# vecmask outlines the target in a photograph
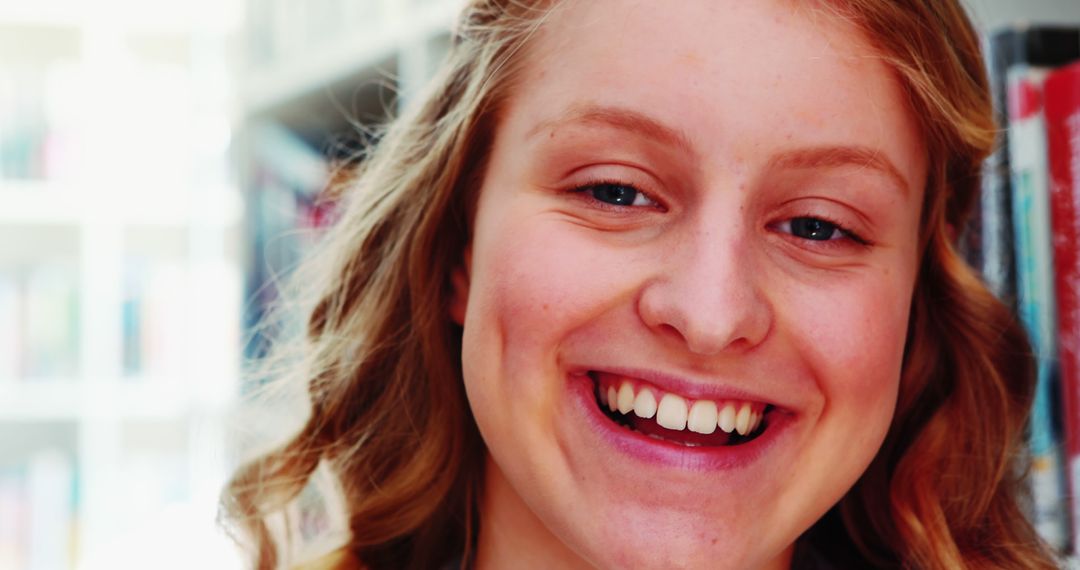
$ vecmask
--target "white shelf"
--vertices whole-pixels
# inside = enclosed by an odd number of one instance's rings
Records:
[[[85,216],[87,197],[85,192],[79,192],[75,186],[48,181],[2,179],[0,183],[0,203],[5,204],[0,210],[0,224],[77,224]]]
[[[186,188],[178,187],[170,188],[156,180],[152,193],[144,189],[96,188],[83,184],[39,180],[20,180],[0,179],[0,225],[73,225],[88,222],[103,222],[133,225],[182,227],[195,223],[226,227],[238,223],[242,216],[242,205],[236,190],[226,185],[204,190],[217,200],[212,204],[201,204],[198,209],[188,197],[191,193]]]
[[[37,0],[33,2],[24,2],[12,1],[0,3],[0,22],[9,25],[60,27],[76,27],[84,20],[90,4],[72,0]]]
[[[69,568],[119,567],[102,554],[114,543],[129,551],[128,527],[146,528],[147,513],[178,508],[204,508],[209,515],[191,526],[214,536],[212,512],[225,475],[223,418],[238,386],[240,270],[232,241],[243,220],[243,204],[229,164],[231,84],[223,47],[237,26],[242,2],[235,0],[198,0],[168,4],[137,0],[0,2],[0,86],[20,96],[2,100],[5,123],[31,117],[32,137],[15,139],[29,154],[4,173],[46,173],[54,180],[0,180],[0,330],[0,430],[0,458],[13,468],[1,472],[8,502],[0,507],[0,518],[19,512],[56,515],[35,541],[17,541],[14,553],[0,551],[0,568],[25,552],[47,553],[35,567]],[[51,502],[21,490],[40,480],[31,471],[55,459],[65,473],[52,472]],[[143,376],[124,377],[125,368],[144,370]],[[62,378],[21,378],[19,374],[58,375]],[[70,502],[52,489],[74,490]],[[27,112],[18,101],[34,101]],[[205,567],[224,567],[210,560]]]
[[[241,104],[247,116],[257,116],[360,73],[372,70],[378,65],[413,45],[449,30],[462,4],[460,0],[435,0],[406,10],[392,2],[383,2],[390,8],[384,16],[384,21],[367,24],[369,32],[353,33],[336,42],[303,51],[299,50],[285,56],[284,60],[265,67],[253,67],[246,70],[242,83]]]
[[[0,3],[0,23],[12,26],[51,28],[60,27],[83,28],[106,24],[114,30],[141,33],[172,34],[187,34],[195,24],[220,27],[235,26],[235,22],[240,16],[238,6],[233,2],[226,3],[219,0],[193,0],[186,2],[146,2],[139,0],[111,0],[92,2],[76,0],[41,0],[25,1],[9,0]]]
[[[20,380],[4,379],[0,384],[0,418],[4,421],[34,421],[77,420],[80,415],[82,392],[80,383],[70,380]]]
[[[201,413],[217,410],[222,412],[229,405],[226,397],[201,397],[191,391],[183,378],[157,378],[125,378],[102,382],[91,379],[0,379],[0,421],[33,423],[56,421],[78,421],[106,417],[111,420],[183,419],[196,409]],[[231,384],[230,379],[220,378],[221,385]]]

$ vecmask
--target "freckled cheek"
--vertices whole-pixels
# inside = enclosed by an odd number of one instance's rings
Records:
[[[869,281],[836,290],[826,290],[807,295],[791,306],[800,308],[791,317],[800,339],[825,390],[834,401],[839,399],[865,402],[891,403],[896,393],[907,332],[909,293],[887,281]]]
[[[604,310],[626,285],[622,262],[617,253],[591,240],[581,229],[554,223],[550,224],[524,224],[508,227],[487,241],[489,247],[482,251],[473,250],[477,272],[472,286],[481,288],[470,301],[482,304],[486,322],[495,327],[503,340],[503,365],[512,368],[552,365],[559,346],[575,329],[585,325]]]

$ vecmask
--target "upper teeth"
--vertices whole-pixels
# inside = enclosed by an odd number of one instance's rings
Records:
[[[635,386],[634,382],[625,379],[616,387],[613,383],[598,390],[602,402],[613,412],[617,411],[625,415],[631,411],[638,417],[651,418],[655,415],[655,421],[664,428],[677,431],[687,429],[700,434],[711,434],[718,428],[727,433],[736,432],[741,435],[747,435],[755,431],[761,424],[764,414],[764,404],[745,401],[731,400],[719,402],[701,399],[692,402],[676,394],[662,392],[646,386]]]

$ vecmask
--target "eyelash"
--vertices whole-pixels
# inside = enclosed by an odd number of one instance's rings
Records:
[[[666,210],[659,201],[650,196],[647,192],[642,191],[632,184],[612,179],[599,179],[570,188],[571,193],[584,196],[596,206],[609,211],[615,211],[650,206]],[[830,217],[814,213],[807,212],[770,224],[769,228],[775,228],[784,224],[788,225],[788,230],[782,233],[795,237],[790,228],[792,221],[800,219],[805,219],[823,222],[832,226],[847,240],[861,246],[869,247],[874,244],[849,228],[844,224]],[[605,186],[610,186],[630,189],[636,193],[635,202],[637,197],[643,197],[649,201],[650,205],[617,204],[603,201],[587,193]],[[842,244],[834,243],[842,240],[816,240],[800,237],[801,241],[812,242],[818,247],[836,247]]]
[[[782,233],[796,237],[789,227],[794,220],[804,219],[823,222],[834,227],[834,231],[838,231],[843,238],[859,246],[868,247],[875,245],[842,223],[830,217],[814,213],[806,213],[786,218],[781,221],[769,225],[773,228],[786,224],[789,230]],[[836,243],[844,240],[840,239],[816,240],[808,238],[800,238],[804,241],[814,243],[816,247],[836,247],[843,244]]]
[[[623,210],[629,208],[635,208],[650,207],[666,211],[665,207],[648,193],[641,190],[632,184],[612,179],[597,179],[571,188],[570,192],[576,195],[580,195],[594,203],[594,205],[606,210]],[[593,195],[589,195],[589,191],[594,191],[605,186],[625,188],[636,192],[635,201],[639,197],[643,197],[651,203],[642,205],[626,204],[617,204],[603,201]]]

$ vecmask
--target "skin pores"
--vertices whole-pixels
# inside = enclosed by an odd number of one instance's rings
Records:
[[[592,0],[567,3],[555,11],[530,46],[523,74],[504,107],[479,198],[467,263],[458,273],[452,313],[464,325],[463,369],[470,405],[490,453],[481,512],[479,567],[787,568],[793,542],[849,489],[876,454],[893,417],[917,264],[917,234],[926,168],[920,135],[895,78],[856,29],[800,2],[695,0],[672,2]],[[701,431],[729,405],[758,414],[758,431],[713,445],[687,446],[688,432],[656,430],[656,421],[609,408],[607,394],[653,397],[669,425],[703,402],[694,422]],[[654,439],[631,430],[634,426],[679,437]]]

